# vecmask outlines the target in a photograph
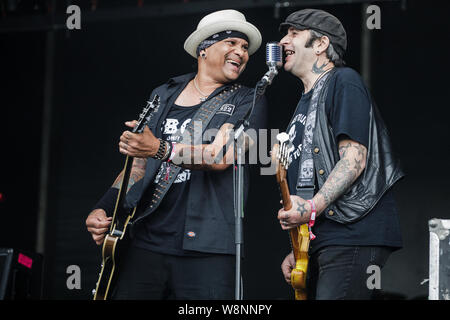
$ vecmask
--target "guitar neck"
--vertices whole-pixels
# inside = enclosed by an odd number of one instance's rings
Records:
[[[285,180],[279,181],[279,186],[284,210],[290,210],[292,207],[292,202],[290,196],[289,186],[288,185],[287,180],[283,179]],[[293,228],[289,230],[289,232],[290,240],[293,253],[296,261],[300,258],[299,234],[298,228]]]
[[[112,229],[114,225],[120,224],[120,223],[118,215],[119,208],[123,208],[123,204],[128,190],[129,180],[133,163],[134,157],[130,156],[126,156],[125,165],[124,165],[122,182],[119,191],[117,198],[114,212],[113,217],[113,222],[115,222],[110,225]]]
[[[128,191],[129,180],[133,163],[134,157],[128,156],[127,155],[125,162],[123,178],[119,194],[119,201],[123,201],[127,191]]]
[[[281,196],[284,210],[290,210],[292,207],[292,203],[291,201],[289,187],[286,180],[284,180],[279,183]]]

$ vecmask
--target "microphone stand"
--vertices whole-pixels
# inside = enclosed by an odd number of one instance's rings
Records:
[[[244,207],[244,175],[245,151],[243,134],[245,130],[249,125],[249,120],[253,111],[257,98],[263,95],[267,86],[269,85],[277,73],[278,73],[275,67],[271,68],[256,85],[252,104],[243,119],[240,120],[236,125],[237,129],[234,134],[234,141],[233,174],[234,207],[235,217],[235,243],[236,247],[235,288],[235,300],[243,300],[242,290],[241,263],[241,251],[243,243],[243,229]],[[244,157],[244,164],[242,161]]]

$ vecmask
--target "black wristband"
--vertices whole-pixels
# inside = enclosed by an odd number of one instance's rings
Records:
[[[115,207],[117,198],[119,191],[119,189],[112,187],[107,190],[107,191],[104,195],[97,203],[92,209],[93,210],[98,209],[102,209],[106,211],[107,215],[112,215],[113,212]]]

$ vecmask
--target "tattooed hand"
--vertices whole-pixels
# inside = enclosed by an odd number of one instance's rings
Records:
[[[311,207],[309,203],[305,200],[300,197],[295,195],[291,195],[292,207],[290,210],[286,211],[283,208],[278,211],[278,217],[282,229],[285,230],[291,229],[295,227],[309,222],[310,217],[311,213]]]

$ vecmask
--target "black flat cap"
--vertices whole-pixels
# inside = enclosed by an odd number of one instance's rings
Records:
[[[314,9],[306,9],[297,11],[289,15],[284,22],[280,24],[279,31],[285,34],[290,26],[300,30],[310,29],[325,34],[330,40],[339,55],[342,57],[346,50],[347,46],[347,38],[345,30],[341,22],[334,16],[322,10]]]

